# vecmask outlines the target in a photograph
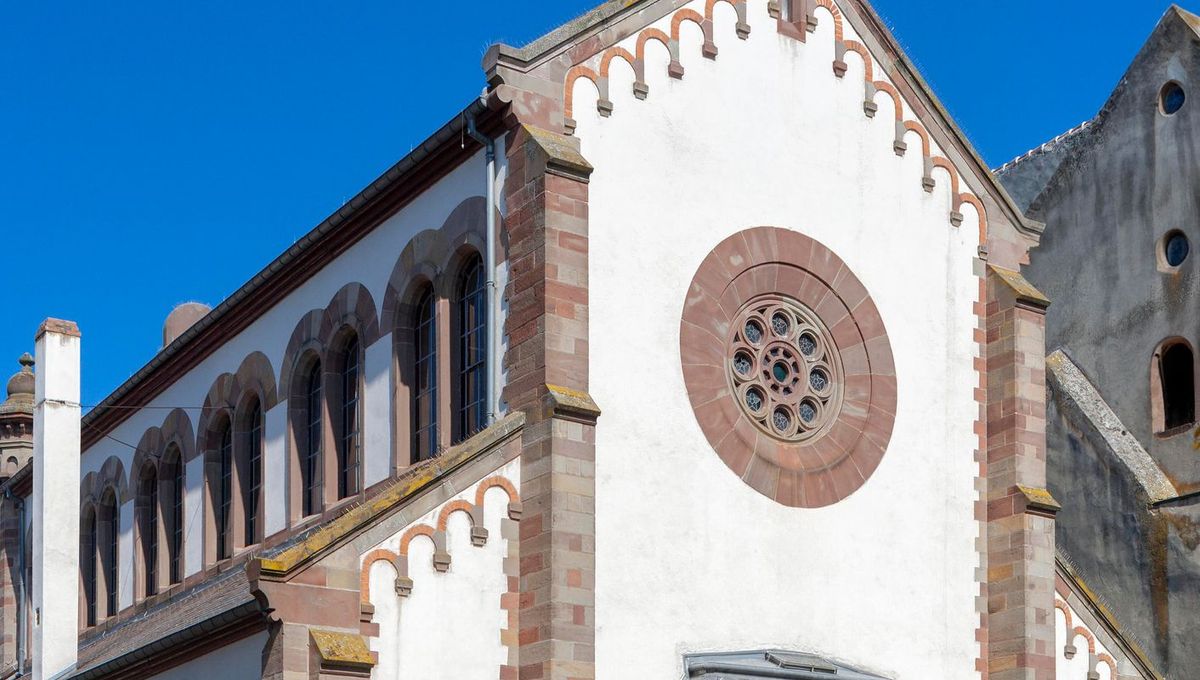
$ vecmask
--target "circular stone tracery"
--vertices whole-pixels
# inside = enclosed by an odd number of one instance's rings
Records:
[[[824,432],[840,410],[841,363],[836,347],[829,332],[811,310],[794,300],[776,295],[758,297],[746,304],[736,317],[727,345],[729,386],[739,397],[741,408],[761,430],[783,441],[802,441]]]
[[[693,279],[685,302],[680,334],[682,367],[689,398],[701,429],[721,460],[750,487],[780,503],[794,507],[820,508],[841,501],[863,485],[880,463],[892,434],[896,404],[896,380],[890,345],[881,317],[864,286],[835,253],[805,235],[786,229],[760,227],[737,233],[718,244],[703,261]]]

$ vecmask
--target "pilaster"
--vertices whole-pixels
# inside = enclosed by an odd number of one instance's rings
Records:
[[[511,278],[507,290],[509,305],[506,330],[510,345],[504,361],[509,377],[504,396],[510,408],[524,410],[528,416],[522,444],[522,517],[519,542],[518,677],[524,679],[582,680],[594,677],[595,471],[595,424],[599,411],[588,394],[587,182],[592,168],[579,153],[577,140],[526,125],[515,126],[507,143],[509,176],[504,192]]]
[[[1046,490],[1046,454],[1045,311],[1050,302],[1017,272],[989,265],[987,275],[986,336],[987,406],[987,639],[988,679],[993,680],[1053,680],[1055,674],[1054,609],[1055,552],[1054,518],[1059,506]]]

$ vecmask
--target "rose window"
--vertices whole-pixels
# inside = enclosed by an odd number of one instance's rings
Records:
[[[728,344],[728,359],[730,382],[740,407],[758,427],[774,437],[788,441],[803,441],[823,431],[837,416],[841,393],[841,369],[836,347],[828,331],[812,311],[794,301],[779,297],[766,297],[757,299],[746,305],[736,318]]]

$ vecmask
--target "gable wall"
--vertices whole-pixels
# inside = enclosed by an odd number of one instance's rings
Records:
[[[763,0],[746,6],[750,37],[738,40],[735,11],[725,2],[713,6],[716,60],[702,57],[702,29],[687,21],[679,27],[682,80],[668,78],[669,51],[655,40],[645,44],[646,101],[633,97],[633,70],[620,58],[609,63],[610,118],[597,113],[597,89],[585,78],[574,83],[574,112],[583,154],[596,167],[589,186],[590,392],[604,412],[596,433],[596,678],[628,678],[631,659],[644,677],[678,677],[683,653],[776,646],[816,652],[893,677],[977,678],[977,494],[976,309],[980,286],[975,257],[980,240],[973,206],[952,199],[948,174],[935,168],[933,192],[921,190],[925,167],[919,135],[908,133],[906,154],[897,155],[893,100],[880,91],[874,118],[864,116],[864,63],[853,53],[845,55],[848,72],[835,76],[834,18],[824,7],[815,12],[820,24],[805,44],[779,34]],[[844,260],[875,300],[890,339],[899,390],[895,428],[883,462],[862,488],[837,504],[815,509],[787,508],[752,489],[721,462],[696,422],[680,365],[680,319],[691,279],[710,250],[735,232],[763,225],[795,230],[825,245]],[[954,208],[964,213],[963,226],[955,228],[947,217]],[[671,35],[669,16],[655,26]],[[636,37],[620,45],[635,54]],[[686,7],[704,16],[705,2]],[[857,38],[844,24],[844,40]]]

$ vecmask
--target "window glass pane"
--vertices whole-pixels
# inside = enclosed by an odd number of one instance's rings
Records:
[[[359,415],[360,351],[357,337],[352,337],[345,348],[343,356],[343,368],[341,376],[340,437],[338,444],[338,496],[340,500],[358,492],[359,430]]]
[[[321,366],[317,362],[310,371],[307,380],[306,419],[306,439],[302,470],[302,477],[304,484],[304,501],[303,514],[307,516],[316,513],[321,506],[321,474],[320,463],[323,432]]]
[[[414,311],[414,334],[413,437],[412,449],[414,462],[433,457],[437,450],[437,383],[436,326],[435,301],[431,290],[427,289],[420,297]]]
[[[486,338],[486,282],[482,260],[476,256],[467,265],[459,282],[456,310],[457,314],[458,342],[458,371],[456,402],[458,410],[455,420],[454,435],[455,442],[463,440],[486,426],[487,413],[486,388],[488,377],[486,362],[487,357]]]

